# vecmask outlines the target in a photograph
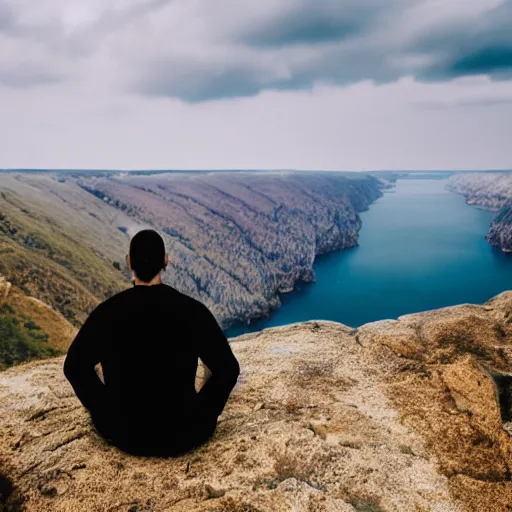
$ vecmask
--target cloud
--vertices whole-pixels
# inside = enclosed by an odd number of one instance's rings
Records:
[[[509,94],[512,82],[498,82],[474,78],[441,83],[421,83],[409,78],[385,85],[376,85],[369,81],[343,87],[315,85],[311,91],[266,91],[254,97],[190,104],[175,100],[77,90],[64,81],[41,88],[17,89],[0,89],[0,109],[3,121],[0,125],[0,167],[149,169],[322,169],[326,170],[417,169],[483,169],[512,167],[512,147],[509,140],[512,127],[512,105],[450,107],[462,98],[501,98]],[[419,109],[417,104],[439,101],[449,104],[444,108]]]
[[[12,8],[4,0],[0,0],[0,32],[9,30],[8,29],[13,25],[14,19]]]
[[[176,97],[192,102],[231,97],[255,95],[264,90],[296,90],[311,89],[315,83],[346,84],[368,79],[383,82],[398,78],[403,71],[389,64],[386,45],[381,44],[386,36],[379,24],[385,23],[403,2],[399,0],[370,0],[364,4],[351,0],[342,2],[329,0],[281,0],[273,3],[262,3],[255,11],[245,5],[243,10],[228,2],[219,2],[226,7],[215,13],[205,10],[180,14],[192,22],[186,24],[192,37],[181,41],[181,45],[165,44],[163,37],[159,38],[157,26],[155,37],[159,44],[145,43],[146,50],[130,57],[135,75],[132,82],[135,90],[149,96]],[[229,6],[232,15],[222,18]]]
[[[510,46],[485,46],[463,56],[452,63],[451,69],[454,74],[460,74],[464,75],[471,74],[489,74],[496,76],[506,73],[508,75],[512,74],[512,41]]]
[[[199,37],[200,44],[179,48],[163,45],[147,53],[159,57],[133,61],[138,77],[133,82],[136,91],[149,96],[176,97],[192,102],[237,96],[252,96],[264,90],[310,89],[317,83],[345,85],[363,80],[385,83],[410,75],[426,81],[445,80],[468,75],[489,74],[496,78],[508,74],[512,51],[512,0],[474,0],[469,7],[466,2],[455,0],[448,6],[438,0],[419,0],[415,2],[370,0],[366,2],[351,0],[277,0],[271,4],[267,2],[253,11],[245,5],[243,13],[227,1],[217,4],[219,13],[208,12],[210,24],[199,25],[210,28]],[[232,15],[225,21],[219,18],[230,7]],[[200,18],[206,11],[192,13]]]
[[[148,63],[146,74],[142,73],[136,84],[136,90],[146,95],[161,97],[177,97],[191,103],[200,102],[206,99],[221,99],[242,96],[246,97],[258,94],[263,89],[264,69],[258,77],[258,69],[254,66],[249,66],[239,61],[223,61],[222,57],[212,55],[212,58],[204,61],[191,63],[186,58],[180,59],[176,58],[171,61],[164,60],[159,63]]]
[[[347,169],[446,167],[511,167],[512,157],[509,135],[512,125],[510,97],[511,0],[259,0],[255,1],[225,0],[0,0],[0,166],[66,167],[299,168]]]
[[[209,48],[201,56],[171,55],[162,57],[145,63],[143,68],[137,72],[136,90],[144,95],[164,97],[177,97],[193,103],[214,99],[254,96],[264,90],[310,90],[315,83],[325,83],[350,84],[370,77],[379,82],[395,80],[399,75],[383,63],[386,56],[377,51],[367,51],[364,58],[358,58],[365,50],[363,44],[343,45],[332,44],[318,48],[302,48],[290,47],[261,53],[251,48],[228,49],[224,48]]]
[[[29,39],[25,39],[13,34],[16,29],[16,24],[12,23],[5,32],[0,32],[0,85],[15,88],[22,88],[42,86],[60,81],[65,79],[67,67],[65,62],[57,56],[51,59],[51,55],[44,47]],[[52,65],[47,65],[50,60]]]
[[[63,78],[57,73],[53,73],[45,69],[39,68],[35,65],[20,64],[6,69],[0,69],[0,84],[6,86],[14,88],[23,88],[49,84],[60,81]]]
[[[488,74],[496,78],[509,76],[512,65],[512,0],[453,0],[447,4],[445,0],[263,0],[249,3],[235,0],[126,0],[122,2],[43,0],[36,5],[30,0],[0,0],[0,29],[11,43],[0,48],[0,67],[9,46],[32,47],[22,55],[14,47],[13,54],[20,56],[20,63],[10,63],[10,70],[2,70],[3,83],[12,87],[45,84],[50,80],[91,81],[91,76],[105,87],[152,97],[176,98],[193,103],[218,99],[253,96],[265,90],[310,90],[317,84],[343,85],[364,80],[387,84],[404,76],[414,76],[420,80],[444,80],[467,75]],[[36,72],[27,72],[30,62],[37,62]]]
[[[293,2],[276,2],[276,7],[269,9],[267,15],[242,27],[238,34],[239,41],[252,45],[259,45],[265,47],[301,44],[320,44],[335,41],[342,41],[368,31],[385,6],[393,6],[393,1],[369,0],[362,2],[355,0],[346,0],[342,3],[338,0],[298,0]]]
[[[480,75],[488,75],[496,79],[512,77],[512,0],[507,0],[484,12],[477,20],[465,20],[451,26],[445,26],[433,31],[429,36],[416,42],[416,49],[431,53],[434,63],[420,72],[420,78],[440,80],[461,76]]]

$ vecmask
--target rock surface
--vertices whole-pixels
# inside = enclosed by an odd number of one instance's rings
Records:
[[[310,322],[274,328],[230,340],[243,370],[211,441],[181,458],[157,459],[132,457],[102,442],[62,374],[62,358],[26,364],[0,373],[0,451],[2,470],[15,484],[9,500],[21,500],[26,511],[219,511],[405,511],[510,511],[512,507],[512,437],[507,429],[511,418],[512,324],[512,292],[503,293],[483,306],[464,305],[368,324],[356,330],[331,322]]]
[[[498,213],[491,223],[487,237],[490,244],[500,248],[505,252],[512,252],[512,173],[467,173],[454,175],[450,178],[449,189],[455,192],[464,195],[468,204],[478,206]]]
[[[503,206],[496,217],[492,221],[487,238],[492,245],[499,247],[505,252],[510,253],[512,252],[512,198]]]

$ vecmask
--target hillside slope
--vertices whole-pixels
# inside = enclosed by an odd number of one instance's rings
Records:
[[[0,275],[0,371],[5,368],[28,360],[54,356],[65,353],[77,330],[62,315],[40,300],[27,296],[20,290]]]
[[[449,187],[452,191],[464,195],[468,204],[479,206],[497,213],[490,226],[487,238],[490,244],[500,248],[505,252],[512,252],[512,173],[467,173],[454,175],[450,179]]]
[[[368,324],[356,330],[331,322],[310,322],[279,327],[231,339],[232,347],[241,363],[242,374],[212,439],[204,446],[178,459],[135,458],[104,444],[92,428],[89,420],[62,374],[62,358],[23,365],[0,374],[0,450],[3,469],[15,484],[9,500],[23,502],[26,512],[82,510],[133,512],[171,510],[178,512],[220,511],[367,511],[506,512],[512,508],[512,438],[510,434],[512,391],[512,302],[512,292],[503,293],[483,306],[464,305]]]
[[[60,183],[54,175],[41,173],[36,175],[0,173],[0,273],[26,294],[41,300],[60,312],[75,326],[81,325],[89,312],[99,301],[129,286],[129,279],[113,266],[114,261],[123,261],[126,250],[126,236],[117,229],[115,211],[98,201],[91,201],[91,196],[72,183]]]
[[[154,227],[163,235],[171,259],[163,281],[207,304],[223,327],[266,315],[280,304],[279,294],[293,289],[296,282],[314,280],[313,263],[316,255],[356,245],[361,222],[358,214],[381,195],[382,182],[371,176],[357,173],[257,172],[233,173],[172,173],[150,174],[104,173],[0,173],[0,272],[21,289],[51,305],[78,327],[97,302],[130,285],[129,274],[124,261],[130,237],[143,227]]]

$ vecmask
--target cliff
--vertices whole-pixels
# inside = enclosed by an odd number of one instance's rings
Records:
[[[512,199],[509,199],[500,210],[498,214],[491,223],[488,235],[488,239],[491,244],[502,249],[503,251],[508,253],[512,252]]]
[[[61,511],[271,511],[462,511],[506,511],[512,509],[512,442],[510,423],[512,412],[512,292],[504,293],[482,306],[464,305],[368,324],[356,330],[331,322],[309,322],[275,328],[231,339],[232,347],[241,363],[242,373],[212,439],[206,445],[178,459],[135,458],[103,443],[62,375],[62,358],[25,364],[0,373],[0,448],[2,469],[14,485],[0,478],[0,491],[28,512]]]
[[[98,198],[129,216],[135,222],[149,224],[161,232],[171,252],[166,282],[206,304],[225,328],[236,322],[245,322],[267,315],[280,304],[279,293],[293,290],[296,281],[314,281],[313,263],[316,255],[355,246],[361,224],[358,212],[367,209],[370,203],[382,195],[380,181],[371,176],[352,173],[292,172],[255,172],[188,174],[125,175],[106,178],[78,179],[77,184]]]
[[[0,173],[0,272],[25,293],[43,301],[62,313],[75,327],[82,324],[87,314],[98,302],[130,285],[125,259],[130,237],[142,228],[153,227],[163,235],[171,260],[163,281],[207,304],[223,327],[267,315],[280,304],[279,293],[293,290],[296,281],[314,281],[313,263],[316,255],[356,245],[361,222],[357,213],[364,210],[381,195],[382,182],[370,175],[359,173],[282,172],[168,173],[37,173]]]
[[[450,178],[449,189],[457,193],[464,195],[468,204],[478,206],[498,213],[491,223],[487,238],[490,244],[500,248],[505,252],[512,252],[512,173],[469,173],[465,174],[456,174]]]

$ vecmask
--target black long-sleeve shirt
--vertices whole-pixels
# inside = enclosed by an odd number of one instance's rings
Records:
[[[165,424],[170,430],[181,423],[190,410],[203,411],[206,416],[217,416],[221,413],[238,378],[240,367],[223,332],[212,314],[205,305],[165,284],[149,285],[136,285],[106,300],[93,310],[77,334],[70,347],[64,365],[64,374],[73,387],[78,398],[93,416],[115,417],[121,420],[124,428]],[[195,386],[198,357],[211,372],[211,376],[197,394]],[[100,380],[95,370],[97,363],[102,364],[104,383]]]

